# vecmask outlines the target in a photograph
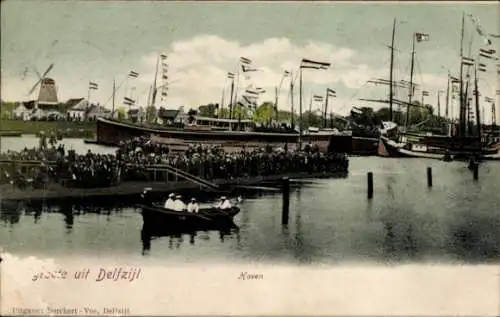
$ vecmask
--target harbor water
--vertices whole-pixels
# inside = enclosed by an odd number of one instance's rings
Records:
[[[246,263],[333,264],[358,263],[381,264],[426,263],[490,263],[500,261],[500,163],[487,161],[479,167],[479,178],[476,182],[466,163],[418,159],[402,159],[371,157],[351,157],[348,178],[311,180],[293,183],[290,199],[290,223],[285,227],[281,225],[282,194],[278,191],[256,191],[245,194],[240,211],[234,221],[239,228],[228,233],[210,232],[160,237],[145,242],[141,235],[143,217],[133,201],[103,207],[53,203],[45,204],[3,202],[0,212],[0,245],[5,251],[15,254],[47,257],[71,255],[95,257],[126,257],[167,262],[212,263]],[[33,137],[2,138],[2,150],[19,150],[35,146],[38,141]],[[67,149],[73,148],[82,154],[88,150],[113,152],[112,148],[84,144],[82,139],[63,140]],[[374,199],[367,199],[367,172],[374,172]],[[427,166],[432,168],[433,186],[427,187]]]

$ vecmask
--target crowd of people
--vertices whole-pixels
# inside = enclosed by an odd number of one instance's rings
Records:
[[[41,162],[36,174],[38,179],[46,182],[53,181],[58,182],[62,181],[73,186],[84,187],[105,187],[124,181],[141,181],[152,180],[151,166],[155,164],[161,171],[161,165],[167,165],[188,173],[208,180],[221,179],[232,179],[240,177],[263,176],[304,172],[312,173],[331,172],[347,172],[348,164],[348,157],[344,154],[325,154],[320,152],[317,146],[307,145],[303,151],[288,151],[286,146],[282,149],[273,149],[269,147],[255,149],[249,152],[242,149],[241,152],[226,152],[222,146],[201,144],[191,145],[184,151],[172,151],[166,144],[154,144],[149,138],[139,137],[121,143],[115,154],[104,154],[94,153],[90,150],[85,154],[78,154],[73,150],[66,151],[65,146],[51,140],[50,144],[42,140],[39,147],[30,149],[26,148],[19,152],[8,151],[0,158],[15,161],[37,161]],[[10,175],[22,176],[22,171],[13,162]],[[166,173],[159,173],[155,180],[165,181]]]

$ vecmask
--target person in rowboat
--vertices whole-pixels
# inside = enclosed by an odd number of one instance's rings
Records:
[[[226,198],[228,197],[223,196],[222,198],[221,196],[222,204],[220,207],[221,210],[225,210],[233,208],[232,207],[230,201]]]
[[[197,203],[195,198],[192,198],[190,202],[187,207],[187,211],[193,213],[198,213],[199,211],[199,207]]]
[[[173,193],[169,194],[168,198],[165,203],[164,206],[165,209],[169,209],[173,210],[174,208],[174,199],[175,195],[176,194]]]
[[[222,205],[223,201],[222,198],[223,197],[219,198],[215,204],[213,206],[214,208],[218,208],[219,209]]]
[[[182,211],[186,210],[186,206],[184,202],[182,201],[182,197],[181,195],[177,195],[176,198],[175,202],[174,200],[174,205],[173,210],[178,211]]]

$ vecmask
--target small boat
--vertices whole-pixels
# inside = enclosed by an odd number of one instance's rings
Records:
[[[234,227],[233,217],[239,213],[240,208],[236,206],[226,210],[222,210],[214,207],[200,209],[198,213],[192,213],[185,211],[178,211],[167,209],[159,204],[154,203],[146,205],[144,204],[141,205],[144,224],[149,229],[186,228],[197,230],[204,230],[226,228]]]

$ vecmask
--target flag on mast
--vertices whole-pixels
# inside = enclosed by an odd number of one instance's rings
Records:
[[[486,45],[491,45],[492,43],[491,39],[490,39],[488,34],[484,31],[479,22],[480,21],[471,15],[473,14],[468,14],[468,16],[471,20],[475,27],[478,34],[483,38]]]
[[[242,67],[242,71],[245,72],[251,72],[258,71],[260,70],[254,67],[247,66],[242,64],[241,67]]]
[[[474,59],[467,57],[462,57],[462,65],[470,66],[474,65]]]
[[[325,70],[329,68],[331,65],[331,63],[325,62],[320,62],[307,59],[303,58],[301,62],[300,68],[305,69],[321,69]]]
[[[130,71],[128,75],[129,77],[133,78],[137,78],[139,75],[140,74],[134,71]]]
[[[481,48],[479,51],[479,55],[482,57],[489,59],[498,60],[499,58],[493,54],[497,53],[496,52],[495,50],[491,49],[485,49]]]
[[[318,101],[319,102],[323,101],[323,96],[315,95],[313,97],[314,101]]]
[[[328,88],[327,89],[327,95],[330,96],[336,96],[336,91],[332,89]]]
[[[429,34],[421,33],[415,33],[415,35],[417,42],[428,41],[429,41]]]
[[[244,57],[240,57],[240,63],[248,65],[252,63],[253,62],[249,59]]]
[[[93,90],[97,90],[98,88],[98,84],[93,82],[89,81],[89,89]]]
[[[482,63],[479,63],[478,66],[478,70],[482,72],[486,72],[487,71],[486,64]]]
[[[235,78],[235,74],[230,72],[229,73],[228,71],[227,76],[229,79],[234,79]]]
[[[430,95],[428,91],[422,91],[422,95],[425,96],[429,96]]]

